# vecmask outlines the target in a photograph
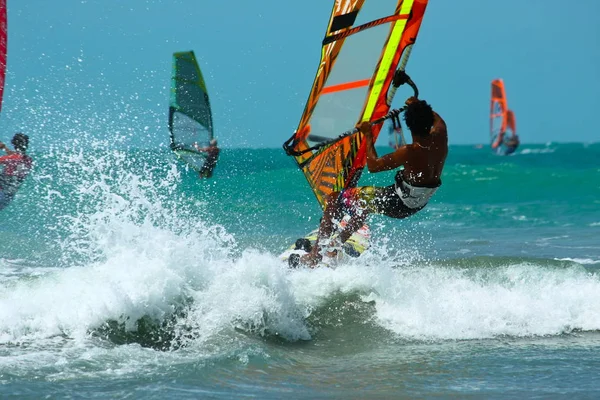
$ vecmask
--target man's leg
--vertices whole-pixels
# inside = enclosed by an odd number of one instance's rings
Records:
[[[210,176],[210,170],[204,167],[200,169],[199,173],[199,177],[202,178],[209,178]]]
[[[360,187],[348,189],[344,192],[341,201],[344,204],[344,208],[348,210],[351,217],[339,236],[340,242],[343,244],[357,231],[363,226],[369,214],[374,211],[373,203],[375,198],[375,187]]]
[[[1,210],[7,206],[11,201],[14,196],[1,190],[0,191],[0,210]]]
[[[327,196],[326,201],[326,205],[319,229],[319,238],[321,239],[330,237],[333,232],[335,227],[334,220],[340,220],[343,216],[342,209],[340,201],[340,192],[334,192]]]
[[[309,265],[315,265],[322,257],[320,253],[321,249],[320,242],[325,239],[329,238],[333,232],[334,228],[334,219],[340,220],[343,215],[341,207],[339,192],[334,192],[326,197],[326,206],[320,223],[318,235],[310,253],[302,257],[302,262]]]
[[[341,221],[345,214],[349,214],[351,218],[340,234],[339,237],[340,245],[344,243],[359,229],[363,226],[370,212],[370,208],[374,208],[374,201],[376,197],[377,188],[373,187],[346,188],[343,192],[333,192],[327,198],[326,206],[319,230],[318,238],[310,254],[302,258],[303,262],[310,265],[316,264],[321,258],[321,249],[320,242],[330,237],[335,227],[334,220]]]
[[[342,231],[339,236],[340,241],[343,245],[351,236],[363,226],[367,218],[368,214],[369,213],[365,210],[359,214],[353,215],[348,222],[346,226]]]

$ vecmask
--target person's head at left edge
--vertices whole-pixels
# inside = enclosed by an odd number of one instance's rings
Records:
[[[12,145],[14,146],[15,150],[20,152],[24,152],[27,150],[29,141],[29,137],[28,136],[24,134],[19,132],[14,135],[11,141]]]

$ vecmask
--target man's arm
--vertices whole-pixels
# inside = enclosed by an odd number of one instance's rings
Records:
[[[403,146],[391,153],[378,158],[373,141],[371,126],[369,122],[365,121],[360,125],[359,130],[365,135],[367,155],[367,165],[369,172],[373,173],[390,170],[397,168],[400,166],[405,164],[406,160],[407,147]]]
[[[447,132],[447,128],[445,122],[437,112],[433,111],[434,119],[434,120],[431,133],[433,134],[438,133],[442,134]]]
[[[8,156],[9,155],[10,155],[14,153],[15,152],[11,150],[2,142],[0,142],[0,149],[4,150]]]
[[[201,147],[196,143],[194,143],[193,146],[197,151],[202,152],[208,152],[208,148],[206,147]]]

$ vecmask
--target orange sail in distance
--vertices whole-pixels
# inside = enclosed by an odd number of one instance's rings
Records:
[[[508,108],[505,87],[502,79],[493,79],[491,86],[490,128],[490,133],[491,147],[496,154],[505,155],[511,154],[516,150],[520,143],[519,138],[516,133],[516,122],[514,112]]]

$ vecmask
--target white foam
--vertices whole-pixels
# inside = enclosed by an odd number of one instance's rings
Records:
[[[525,155],[528,154],[550,154],[555,152],[557,150],[554,148],[550,148],[546,147],[548,148],[534,148],[536,149],[526,148],[521,150],[520,153]],[[550,144],[551,143],[546,144],[549,146]]]
[[[83,179],[73,183],[73,191],[62,195],[77,202],[76,213],[60,215],[61,228],[71,233],[62,243],[63,267],[33,278],[22,279],[0,288],[0,344],[25,342],[39,346],[38,357],[31,357],[31,362],[60,362],[60,352],[47,355],[47,346],[58,336],[71,338],[78,356],[101,350],[89,345],[89,332],[112,319],[126,322],[128,329],[135,329],[134,322],[143,316],[165,319],[185,297],[193,300],[187,315],[178,319],[175,330],[186,334],[188,349],[193,349],[197,357],[237,350],[239,345],[233,338],[240,331],[256,335],[278,335],[288,341],[311,339],[313,333],[306,319],[337,296],[360,295],[364,301],[374,301],[373,321],[399,337],[418,340],[487,338],[505,335],[519,336],[559,334],[572,329],[600,330],[600,281],[579,266],[558,269],[553,265],[518,263],[501,266],[478,265],[471,268],[456,268],[444,263],[430,264],[412,242],[427,242],[413,233],[402,240],[401,250],[392,251],[385,245],[403,237],[396,231],[393,239],[384,237],[362,256],[335,269],[289,271],[277,256],[250,248],[235,252],[237,243],[225,229],[199,214],[190,214],[199,205],[178,197],[170,188],[179,182],[177,171],[171,164],[161,168],[144,168],[144,175],[131,171],[123,154],[92,159],[79,153],[71,158],[81,170],[75,175]],[[561,237],[541,238],[544,243]],[[151,182],[163,182],[162,187],[155,187]],[[52,211],[60,212],[60,203]]]
[[[375,288],[370,299],[376,301],[378,313],[381,324],[402,337],[421,339],[464,339],[487,338],[504,335],[519,336],[559,334],[572,329],[595,330],[600,329],[600,312],[595,305],[600,299],[600,283],[597,277],[578,270],[557,270],[529,264],[518,264],[491,271],[484,269],[475,275],[465,270],[448,269],[443,267],[415,268],[390,275],[390,279],[384,286]]]
[[[596,260],[587,258],[555,258],[556,260],[565,261],[570,261],[583,265],[587,265],[600,264],[600,260]]]

